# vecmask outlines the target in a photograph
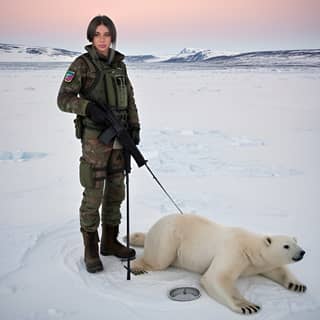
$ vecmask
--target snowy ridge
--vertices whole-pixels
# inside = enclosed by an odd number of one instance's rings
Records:
[[[236,52],[211,50],[211,49],[185,48],[177,54],[172,56],[158,56],[150,54],[142,55],[129,55],[125,58],[128,63],[207,63],[214,66],[231,67],[296,67],[320,67],[320,49],[292,50],[261,51],[240,53]],[[80,52],[71,51],[63,49],[44,47],[31,46],[8,44],[0,44],[0,62],[55,62],[71,61],[77,56],[81,54]]]
[[[126,62],[133,62],[131,63],[140,62],[155,62],[160,59],[159,58],[153,55],[135,55],[131,56],[126,56]]]
[[[7,62],[33,61],[71,61],[81,53],[64,49],[35,46],[7,44],[0,43],[0,61],[2,62],[6,61]]]
[[[243,53],[236,53],[216,51],[204,49],[192,49],[184,48],[179,54],[164,61],[165,62],[185,63],[188,62],[206,62],[218,65],[231,66],[305,66],[320,67],[320,49],[300,50],[288,50],[266,51],[262,51]]]
[[[208,62],[218,64],[229,65],[236,66],[234,65],[245,66],[299,66],[320,67],[320,49],[311,49],[309,50],[292,50],[270,51],[252,52],[233,55],[228,55],[212,57],[206,60]]]
[[[189,48],[185,48],[176,55],[166,60],[165,62],[199,62],[208,60],[215,57],[236,55],[235,54],[237,53],[233,53],[228,51],[215,51],[208,49],[199,49]]]

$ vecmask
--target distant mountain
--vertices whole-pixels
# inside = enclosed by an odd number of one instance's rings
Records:
[[[134,55],[130,56],[130,55],[125,57],[125,61],[130,63],[130,62],[134,63],[141,62],[157,62],[159,59],[159,57],[152,55]]]
[[[7,44],[0,43],[0,61],[17,61],[15,62],[22,61],[70,61],[80,54],[79,52],[71,51],[63,49],[34,46],[19,45]]]
[[[289,50],[269,51],[251,52],[232,55],[225,55],[213,57],[205,60],[206,62],[224,66],[247,66],[252,67],[267,66],[288,67],[292,66],[315,67],[320,67],[320,49],[311,49],[307,50]]]
[[[300,66],[307,67],[320,67],[320,49],[300,50],[257,51],[257,52],[238,53],[225,51],[218,51],[207,49],[184,48],[178,54],[164,57],[160,57],[153,55],[130,55],[126,56],[125,61],[129,63],[156,63],[160,62],[165,63],[207,63],[211,65],[226,67],[235,67],[239,66],[248,67],[271,67],[275,66],[280,67]],[[6,44],[0,44],[0,61],[6,61],[10,62],[20,61],[24,61],[28,62],[33,61],[37,62],[42,61],[71,61],[82,53],[63,49],[33,46]]]
[[[208,49],[199,49],[189,48],[185,48],[181,51],[177,54],[178,55],[173,56],[166,60],[163,61],[166,62],[198,62],[205,61],[211,58],[224,55],[227,55],[236,54],[231,52],[225,51],[215,51]]]
[[[11,44],[6,44],[0,43],[0,61],[12,62],[27,61],[72,61],[73,59],[81,54],[81,52],[72,51],[64,49],[54,48],[35,46],[31,46]],[[153,55],[133,55],[131,56],[126,56],[126,61],[135,63],[138,62],[156,62],[162,59]]]
[[[225,52],[202,49],[185,48],[175,56],[163,61],[169,63],[181,63],[200,62],[204,62],[222,66],[301,66],[311,66],[320,67],[320,49],[300,50],[289,50],[267,51],[262,51],[243,53],[237,53]]]

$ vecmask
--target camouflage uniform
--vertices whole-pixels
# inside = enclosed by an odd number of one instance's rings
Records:
[[[98,55],[95,49],[90,45],[85,48],[89,52],[82,55],[75,60],[70,66],[61,85],[58,97],[58,106],[63,111],[77,114],[77,122],[85,127],[81,130],[82,154],[80,161],[80,181],[84,189],[83,197],[80,209],[80,225],[87,232],[95,232],[100,224],[99,208],[102,202],[102,224],[119,225],[121,219],[120,206],[125,197],[124,182],[124,159],[121,146],[113,141],[106,145],[99,142],[98,137],[105,128],[98,125],[86,117],[86,109],[89,101],[109,105],[114,111],[126,116],[121,118],[123,124],[132,127],[139,127],[139,120],[131,84],[128,78],[122,54],[116,51],[111,51],[114,56],[111,63],[106,59]]]

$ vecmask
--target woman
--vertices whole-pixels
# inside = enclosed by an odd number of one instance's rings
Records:
[[[88,272],[95,272],[103,270],[103,266],[99,256],[99,237],[97,232],[100,222],[99,208],[102,203],[101,217],[102,227],[102,233],[100,251],[101,255],[114,255],[121,258],[135,258],[135,251],[122,245],[117,239],[119,231],[119,226],[121,218],[120,207],[125,196],[124,177],[124,158],[121,145],[114,139],[108,144],[102,144],[98,139],[99,135],[108,127],[108,123],[105,112],[101,106],[103,105],[111,109],[124,126],[128,129],[135,143],[138,144],[140,140],[140,128],[138,115],[133,94],[133,90],[126,71],[126,67],[123,61],[124,55],[115,50],[116,38],[116,28],[111,19],[105,16],[96,16],[91,21],[87,30],[87,38],[91,44],[85,47],[88,52],[80,56],[71,64],[62,82],[58,96],[58,106],[63,111],[77,114],[76,122],[76,136],[82,140],[82,156],[80,160],[80,181],[84,189],[83,197],[80,209],[80,222],[84,243],[84,261]]]

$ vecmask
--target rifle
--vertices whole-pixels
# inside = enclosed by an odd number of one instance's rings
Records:
[[[119,120],[118,120],[109,106],[102,104],[97,104],[106,112],[106,116],[111,126],[101,133],[98,139],[103,143],[108,144],[112,139],[116,137],[119,141],[127,153],[133,157],[135,161],[139,168],[145,166],[160,187],[171,201],[181,214],[183,214],[182,210],[179,207],[173,199],[168,193],[154,174],[148,165],[147,161],[144,157],[133,141],[130,135],[126,129],[121,124]]]
[[[130,234],[129,225],[129,174],[131,169],[130,166],[130,156],[132,156],[139,167],[146,166],[146,167],[158,184],[178,210],[182,214],[183,214],[182,210],[178,206],[159,181],[153,173],[147,164],[147,160],[143,156],[142,154],[133,141],[126,128],[123,127],[109,106],[105,105],[98,104],[106,113],[106,117],[111,126],[102,132],[98,138],[102,143],[107,144],[116,137],[121,144],[124,150],[125,164],[126,180],[127,202],[127,248],[129,248],[129,232]],[[127,261],[127,280],[130,280],[130,258]]]
[[[126,128],[123,127],[112,111],[110,107],[104,105],[103,108],[106,113],[107,118],[111,125],[110,127],[102,132],[99,137],[99,140],[105,144],[108,144],[113,138],[117,137],[124,149],[132,156],[139,167],[141,167],[147,163],[142,154],[137,147],[133,141]]]

